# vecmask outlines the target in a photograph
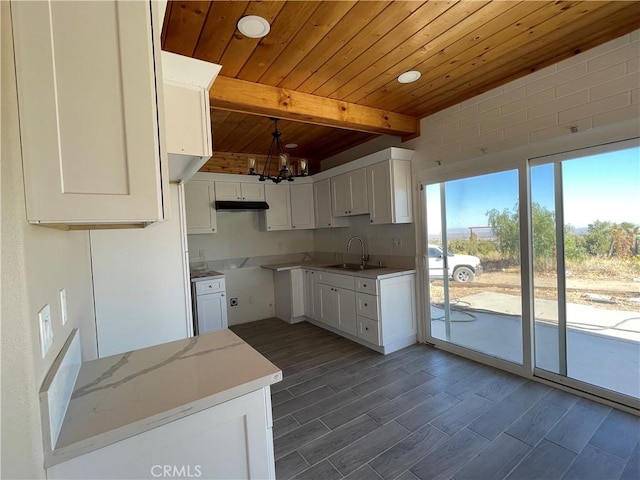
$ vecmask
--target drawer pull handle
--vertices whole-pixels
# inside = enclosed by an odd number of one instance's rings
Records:
[[[366,307],[369,305],[366,303],[363,305]]]
[[[370,329],[367,327],[365,327],[365,330],[367,331]]]
[[[363,287],[365,288],[368,286],[365,284],[363,284]]]

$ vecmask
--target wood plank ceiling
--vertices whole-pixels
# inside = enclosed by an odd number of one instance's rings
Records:
[[[169,1],[162,36],[164,50],[223,65],[219,78],[211,89],[212,124],[216,153],[265,154],[271,139],[272,123],[267,116],[279,116],[283,143],[295,143],[300,146],[291,150],[292,157],[309,158],[312,171],[319,171],[319,161],[386,132],[407,137],[417,134],[411,122],[448,107],[483,92],[637,29],[640,24],[640,2],[632,1],[306,1]],[[261,40],[244,37],[237,29],[237,20],[246,15],[260,15],[271,23],[271,32]],[[418,70],[423,76],[412,84],[399,84],[397,75],[410,70]],[[216,171],[215,156],[207,168]]]

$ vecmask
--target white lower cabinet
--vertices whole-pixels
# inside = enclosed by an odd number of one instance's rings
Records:
[[[317,320],[319,308],[319,301],[318,303],[319,296],[317,293],[317,280],[318,276],[316,270],[303,269],[303,286],[304,308],[304,315],[309,318]]]
[[[47,479],[118,479],[189,478],[225,479],[237,478],[248,479],[274,479],[275,475],[270,390],[268,386],[239,397],[168,423],[47,468]]]
[[[274,276],[275,296],[275,309],[276,317],[289,323],[297,323],[305,320],[305,306],[304,287],[305,283],[302,269],[297,268],[291,270],[277,271]]]
[[[199,334],[222,329],[227,327],[226,322],[226,298],[224,293],[216,293],[214,294],[204,295],[197,297],[197,307],[199,323]]]
[[[375,345],[380,346],[380,334],[377,321],[369,319],[364,317],[358,316],[357,319],[357,329],[358,327],[357,336],[366,341]]]
[[[356,320],[355,297],[355,293],[354,291],[341,288],[335,288],[337,295],[338,314],[336,327],[340,330],[349,334],[354,335],[356,334]]]
[[[334,326],[334,328],[337,324],[338,311],[337,294],[333,286],[321,284],[317,286],[319,294],[319,313],[317,320],[327,325]]]
[[[417,324],[415,298],[415,273],[404,274],[397,276],[380,279],[368,277],[358,277],[316,270],[317,285],[316,290],[317,294],[315,307],[316,317],[306,315],[312,322],[336,332],[383,353],[387,354],[415,343],[417,338]],[[304,298],[309,298],[308,292]]]
[[[226,297],[226,283],[225,279],[216,279],[212,280],[192,281],[193,287],[192,296],[195,304],[194,315],[194,326],[195,334],[202,334],[228,328],[227,308]]]

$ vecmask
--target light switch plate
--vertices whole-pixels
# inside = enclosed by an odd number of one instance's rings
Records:
[[[40,331],[41,349],[43,359],[46,355],[52,344],[53,340],[53,331],[51,317],[51,309],[49,304],[46,304],[38,313]]]
[[[62,288],[59,292],[60,303],[61,311],[61,321],[62,325],[65,325],[67,321],[67,308],[66,289]]]

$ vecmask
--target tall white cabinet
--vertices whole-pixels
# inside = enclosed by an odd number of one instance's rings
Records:
[[[70,225],[147,223],[165,219],[167,215],[167,176],[162,95],[162,72],[159,35],[162,25],[155,2],[143,1],[61,2],[60,1],[12,2],[12,13],[22,148],[28,221],[34,223]]]
[[[184,209],[181,185],[170,185],[170,193],[172,216],[167,221],[155,223],[143,229],[94,230],[90,232],[93,284],[99,358],[184,338],[193,335],[191,315],[191,295],[189,289],[188,256],[184,223]]]

